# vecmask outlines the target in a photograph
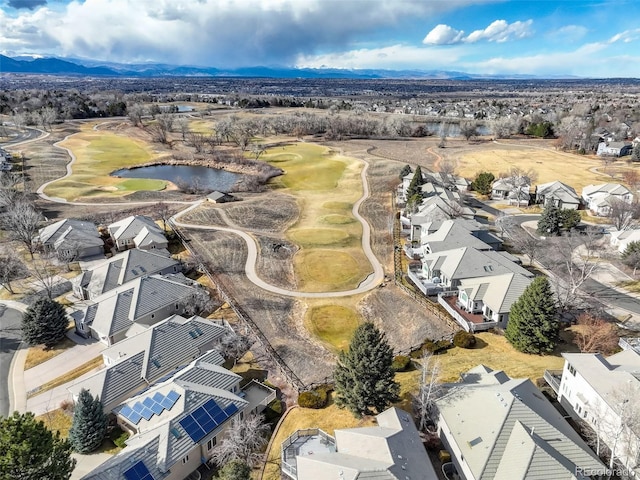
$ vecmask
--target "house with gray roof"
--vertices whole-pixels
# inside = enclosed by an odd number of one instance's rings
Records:
[[[539,185],[536,186],[535,197],[536,203],[541,204],[545,206],[552,205],[560,209],[568,209],[575,210],[579,209],[581,202],[580,196],[576,193],[575,189],[559,181],[555,181]]]
[[[640,473],[640,425],[637,421],[640,417],[640,408],[638,401],[640,394],[640,353],[638,348],[630,348],[634,342],[623,341],[619,343],[627,349],[607,357],[599,353],[562,353],[565,361],[562,371],[545,371],[545,379],[558,395],[558,401],[574,419],[589,426],[600,440],[612,450],[616,462],[635,473],[636,478]]]
[[[471,247],[480,250],[500,250],[503,241],[489,231],[487,227],[473,220],[457,219],[443,221],[437,231],[421,236],[420,240],[424,254],[428,254],[460,247]]]
[[[34,239],[34,243],[42,248],[46,252],[53,252],[61,258],[70,258],[74,260],[104,255],[104,242],[101,237],[95,224],[83,221],[68,219],[63,219],[39,230],[39,234]]]
[[[114,411],[119,425],[131,434],[124,449],[81,478],[85,480],[129,480],[134,479],[183,480],[211,458],[213,449],[224,436],[229,424],[234,418],[261,411],[275,396],[275,390],[252,381],[244,390],[240,388],[240,376],[222,367],[220,355],[213,351],[213,355],[206,354],[167,379],[163,379],[117,406]]]
[[[182,314],[185,309],[185,304],[196,292],[200,288],[181,275],[171,276],[152,275],[137,278],[94,298],[80,311],[73,314],[76,331],[81,336],[95,338],[108,345],[112,345],[122,340],[133,332],[145,329],[175,314]]]
[[[599,142],[596,153],[598,157],[599,156],[621,157],[631,154],[633,146],[631,143],[621,142],[617,142],[613,141],[611,142]]]
[[[151,218],[146,216],[137,215],[131,216],[111,224],[107,227],[110,235],[114,243],[116,250],[121,251],[131,248],[138,248],[147,250],[156,249],[167,249],[168,243],[163,231]]]
[[[492,185],[491,199],[496,200],[507,200],[510,205],[523,206],[528,206],[530,199],[530,194],[531,182],[529,178],[525,176],[513,176],[496,179]]]
[[[503,372],[480,365],[462,375],[459,383],[448,385],[444,396],[436,400],[438,415],[438,430],[440,437],[450,453],[457,470],[467,480],[491,480],[560,479],[584,480],[605,472],[605,467],[598,458],[552,404],[544,396],[529,379],[512,379]]]
[[[233,331],[226,321],[218,320],[210,320],[195,316],[188,319],[178,315],[174,315],[137,334],[127,338],[102,351],[103,361],[106,367],[85,379],[73,383],[68,389],[75,400],[82,389],[87,389],[95,396],[99,396],[106,411],[111,411],[117,404],[156,381],[163,376],[185,365],[199,357],[219,343],[225,335],[233,335]],[[220,365],[224,360],[220,356]]]
[[[150,250],[130,249],[117,254],[101,263],[85,271],[71,281],[74,294],[79,298],[85,300],[92,299],[139,277],[154,274],[162,275],[179,273],[182,269],[181,263],[171,258],[166,250]]]
[[[411,415],[405,411],[392,407],[376,416],[377,426],[335,430],[334,438],[319,429],[310,429],[296,432],[281,445],[281,472],[293,480],[316,480],[335,479],[348,480],[369,479],[392,480],[436,480],[438,477],[423,445]]]
[[[622,201],[631,204],[634,197],[631,191],[626,187],[620,184],[614,183],[605,183],[607,184],[591,185],[585,186],[582,191],[582,199],[589,210],[596,215],[601,216],[608,216],[610,213],[612,201]]]

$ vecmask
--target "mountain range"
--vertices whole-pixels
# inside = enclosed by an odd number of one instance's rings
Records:
[[[123,64],[81,59],[64,59],[53,57],[11,57],[0,55],[0,73],[97,76],[130,77],[168,77],[172,76],[241,77],[292,78],[377,79],[443,79],[460,80],[483,79],[516,79],[539,78],[525,75],[480,75],[454,71],[387,70],[378,70],[374,69],[360,70],[321,68],[320,69],[258,66],[233,69],[221,69],[212,67],[182,66],[149,63],[139,64]]]

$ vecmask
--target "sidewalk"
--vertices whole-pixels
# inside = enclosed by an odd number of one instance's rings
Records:
[[[66,389],[75,383],[83,380],[95,374],[95,373],[101,369],[98,367],[77,378],[59,386],[35,396],[27,399],[26,406],[27,410],[34,413],[37,416],[56,409],[60,407],[61,403],[65,400],[72,400],[71,393]]]

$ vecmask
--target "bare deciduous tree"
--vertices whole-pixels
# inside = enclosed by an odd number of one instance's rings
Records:
[[[472,138],[478,136],[478,123],[475,121],[468,120],[460,122],[460,132],[463,137],[468,141]]]
[[[6,211],[1,220],[2,227],[12,239],[21,242],[27,249],[32,259],[34,251],[34,237],[38,231],[38,226],[42,219],[42,215],[35,208],[31,202],[24,198],[20,198],[8,206]]]
[[[258,160],[261,155],[266,151],[266,147],[263,144],[259,143],[253,143],[251,147],[252,154],[253,154],[256,160]]]
[[[141,104],[135,103],[127,106],[127,115],[130,120],[134,126],[142,126],[142,118],[145,113],[144,107]]]
[[[11,282],[24,278],[28,276],[28,269],[20,259],[19,257],[13,254],[11,255],[2,254],[0,257],[0,283],[9,293],[14,294]]]
[[[190,295],[181,301],[185,314],[190,316],[199,315],[213,311],[216,306],[215,302],[209,295],[206,289],[199,287],[194,289]]]
[[[612,354],[618,347],[619,338],[616,325],[590,313],[583,313],[578,317],[577,322],[579,329],[576,335],[576,343],[582,353],[593,353]]]
[[[186,141],[187,136],[189,133],[189,121],[187,117],[183,116],[180,116],[176,118],[175,122],[176,126],[180,133],[181,133],[183,142]]]
[[[159,202],[153,206],[152,210],[154,215],[162,220],[163,224],[163,231],[166,232],[167,230],[167,223],[171,215],[171,211],[168,204],[164,202]]]
[[[418,421],[418,429],[424,433],[428,426],[434,424],[435,402],[442,393],[442,387],[438,381],[438,377],[440,373],[440,362],[430,353],[425,351],[421,359],[421,374],[418,392],[414,397],[413,402],[415,414]]]
[[[511,243],[515,249],[528,257],[530,267],[536,259],[538,254],[543,246],[543,242],[539,237],[532,235],[517,226],[511,229],[511,233],[509,235]]]
[[[614,226],[618,230],[624,230],[630,228],[640,216],[640,203],[633,201],[631,203],[619,198],[614,198],[609,201],[610,207],[608,216]]]
[[[262,415],[247,415],[243,421],[237,415],[232,419],[231,424],[227,430],[225,436],[222,440],[212,451],[211,461],[220,466],[225,464],[233,460],[239,460],[251,466],[255,465],[262,457],[261,449],[266,445],[269,426],[264,423],[264,419]]]
[[[248,337],[242,335],[238,335],[232,332],[228,332],[221,338],[218,345],[218,349],[225,359],[233,359],[234,365],[235,366],[238,360],[248,351],[251,346],[251,342]]]
[[[55,261],[55,257],[49,253],[44,253],[37,258],[32,259],[32,262],[29,264],[30,268],[31,276],[35,279],[34,283],[39,287],[41,292],[45,292],[49,299],[53,299],[54,295],[54,291],[59,279],[57,275],[59,268]]]

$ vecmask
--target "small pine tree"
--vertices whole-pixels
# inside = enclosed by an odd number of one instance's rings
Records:
[[[224,466],[219,472],[219,480],[251,480],[251,467],[245,463],[239,460],[232,460],[224,465]]]
[[[471,185],[471,189],[483,195],[489,195],[492,190],[492,185],[495,179],[495,177],[492,173],[488,172],[481,172],[477,174],[475,179]]]
[[[624,251],[621,255],[622,262],[629,267],[633,268],[633,274],[635,275],[638,268],[640,268],[640,241],[633,241],[628,244]]]
[[[384,334],[379,331],[372,323],[368,322],[358,326],[354,333],[347,351],[341,352],[334,374],[336,398],[336,404],[342,408],[346,407],[356,415],[360,416],[383,411],[389,404],[398,400],[399,386],[394,380],[393,359],[393,351],[389,345]]]
[[[559,324],[552,290],[546,277],[539,276],[535,278],[511,308],[508,322],[505,332],[506,339],[519,351],[531,354],[541,354],[550,353],[556,345],[558,340]]]
[[[410,165],[405,165],[401,170],[399,175],[399,179],[401,180],[412,171]]]
[[[550,202],[544,209],[537,226],[537,232],[543,235],[560,235],[560,225],[562,222],[562,217],[558,208]]]
[[[407,190],[406,194],[406,198],[410,198],[414,196],[414,195],[418,195],[422,196],[422,192],[421,187],[424,183],[424,179],[423,179],[420,166],[417,166],[412,179]]]
[[[75,406],[72,425],[69,431],[69,440],[76,452],[83,453],[89,453],[97,449],[102,443],[107,433],[108,419],[102,403],[97,396],[94,398],[88,390],[82,388]]]
[[[22,324],[23,339],[30,345],[44,345],[48,348],[52,347],[65,337],[69,321],[67,318],[64,307],[57,302],[46,297],[37,300],[27,310],[23,315]]]

